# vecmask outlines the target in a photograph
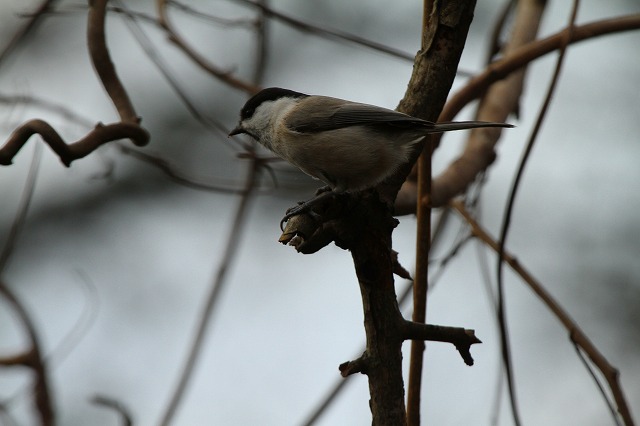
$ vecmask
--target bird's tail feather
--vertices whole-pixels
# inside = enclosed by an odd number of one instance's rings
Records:
[[[505,123],[490,122],[476,121],[461,121],[459,122],[440,122],[435,124],[429,133],[437,133],[475,128],[492,127],[511,128],[515,126]]]

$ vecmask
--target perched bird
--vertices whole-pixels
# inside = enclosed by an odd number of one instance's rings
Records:
[[[249,99],[241,109],[239,125],[228,135],[248,134],[277,155],[309,175],[326,183],[334,193],[354,192],[373,187],[391,175],[402,165],[408,161],[412,147],[423,140],[427,134],[482,127],[514,127],[504,123],[472,121],[434,123],[381,107],[325,96],[309,95],[282,88],[273,87],[264,89]],[[283,222],[293,216],[310,210],[312,203],[332,192],[324,192],[317,197],[288,211]]]

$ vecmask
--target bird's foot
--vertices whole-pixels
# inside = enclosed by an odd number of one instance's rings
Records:
[[[335,193],[329,189],[321,188],[315,197],[309,200],[303,202],[299,202],[297,206],[292,207],[287,210],[284,217],[281,219],[280,224],[281,231],[284,231],[284,225],[291,217],[303,214],[306,214],[319,221],[322,216],[312,210],[318,203],[327,198],[333,197]]]

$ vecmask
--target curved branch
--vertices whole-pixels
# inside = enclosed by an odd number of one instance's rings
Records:
[[[4,145],[0,149],[0,165],[11,165],[14,157],[32,135],[39,134],[44,140],[58,155],[63,163],[68,167],[73,160],[84,157],[105,143],[125,138],[129,138],[135,145],[144,146],[149,142],[149,133],[143,128],[139,126],[140,121],[126,92],[118,77],[114,66],[110,58],[105,39],[104,24],[107,0],[96,0],[90,3],[88,22],[87,37],[89,53],[96,72],[119,114],[122,122],[105,125],[98,123],[95,128],[84,137],[76,142],[67,144],[54,128],[45,121],[38,119],[28,121],[14,131]]]
[[[506,77],[511,73],[538,58],[561,48],[566,41],[567,33],[570,32],[570,37],[569,45],[603,35],[640,29],[640,14],[618,17],[573,27],[571,31],[565,29],[549,37],[529,43],[517,49],[502,59],[490,64],[482,73],[468,81],[464,88],[451,97],[442,111],[438,121],[451,121],[460,112],[462,108],[475,99],[481,96],[491,84]]]
[[[512,51],[502,59],[491,64],[481,74],[470,80],[466,86],[449,99],[439,118],[439,121],[451,121],[463,107],[473,100],[481,96],[491,84],[508,76],[538,58],[561,48],[569,34],[571,44],[606,34],[621,32],[640,28],[640,14],[572,27],[570,34],[568,28],[547,38],[529,43]],[[498,138],[485,138],[482,145],[468,145],[460,157],[451,163],[447,169],[433,181],[432,197],[431,202],[434,207],[444,206],[448,200],[464,191],[475,179],[478,174],[486,169],[495,160],[494,148]],[[485,134],[493,132],[489,129]],[[488,119],[486,115],[481,119]]]
[[[91,400],[94,404],[106,407],[115,411],[119,414],[122,419],[122,424],[125,426],[132,426],[133,422],[132,417],[129,411],[123,404],[112,398],[100,395],[96,395]]]
[[[140,120],[136,113],[127,93],[119,79],[112,61],[106,43],[105,30],[105,26],[106,5],[109,0],[95,0],[89,3],[89,8],[87,30],[87,38],[89,54],[94,68],[99,78],[117,110],[120,117],[123,122],[134,123],[138,124]]]
[[[69,166],[72,161],[86,156],[102,145],[119,139],[130,138],[137,146],[143,146],[148,142],[149,134],[145,129],[136,124],[122,122],[105,125],[98,122],[95,128],[84,137],[76,142],[67,144],[53,127],[45,121],[38,119],[34,119],[25,123],[14,131],[0,151],[0,165],[10,165],[14,156],[24,145],[32,135],[39,134],[58,156],[65,166]]]

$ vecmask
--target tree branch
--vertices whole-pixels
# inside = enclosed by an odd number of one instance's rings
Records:
[[[467,82],[463,88],[451,96],[437,121],[452,121],[465,106],[485,93],[492,84],[507,77],[513,72],[525,66],[529,63],[545,55],[561,48],[567,31],[566,29],[544,39],[525,44],[499,60],[491,64],[481,73]],[[496,158],[494,149],[497,139],[488,139],[482,143],[468,144],[461,156],[450,164],[446,170],[434,179],[431,198],[432,207],[440,207],[446,204],[450,199],[464,191],[475,179],[477,175],[488,168]],[[574,27],[571,33],[570,45],[571,44],[608,34],[640,29],[640,14],[599,21]],[[395,213],[406,214],[415,212],[417,200],[415,183],[407,182],[398,197]]]
[[[4,281],[0,280],[0,295],[6,299],[18,316],[20,321],[25,328],[29,346],[27,350],[16,356],[0,359],[0,365],[22,365],[32,369],[34,374],[33,393],[37,410],[40,417],[40,421],[43,426],[50,426],[55,423],[46,365],[43,359],[40,343],[35,327],[26,309],[9,288]]]
[[[104,24],[107,0],[94,0],[89,7],[87,36],[89,53],[95,70],[121,118],[121,122],[105,125],[99,122],[94,129],[83,138],[76,142],[67,144],[54,128],[45,121],[37,119],[28,121],[14,131],[6,142],[0,149],[0,165],[10,165],[15,156],[33,134],[39,134],[60,158],[64,165],[69,166],[74,159],[82,158],[89,154],[102,145],[119,139],[130,138],[135,145],[144,146],[149,142],[149,133],[139,125],[140,119],[136,114],[127,94],[117,75],[115,68],[110,58],[105,39]]]
[[[502,260],[508,264],[521,278],[559,320],[569,333],[570,340],[585,352],[594,364],[602,373],[608,383],[621,416],[627,426],[633,426],[634,424],[630,409],[627,403],[619,381],[619,374],[617,369],[611,365],[604,356],[590,340],[568,313],[530,272],[512,255],[505,249],[502,253]],[[498,242],[477,222],[460,201],[455,200],[449,204],[461,215],[469,225],[473,235],[497,253],[500,251]]]
[[[435,341],[448,343],[452,343],[458,351],[467,365],[472,366],[474,362],[470,352],[470,346],[478,343],[482,343],[475,335],[474,330],[455,327],[443,326],[419,323],[412,321],[404,321],[401,329],[402,335],[405,340]]]
[[[173,43],[198,65],[204,70],[221,81],[235,88],[243,91],[249,94],[257,93],[260,89],[259,87],[233,76],[231,72],[223,70],[211,63],[201,55],[194,49],[180,36],[172,25],[168,17],[167,10],[167,0],[156,0],[156,7],[158,15],[158,21],[161,27],[167,32],[169,41]]]
[[[83,138],[71,144],[67,144],[53,127],[45,121],[38,119],[34,119],[25,123],[15,130],[0,150],[0,165],[10,165],[14,156],[34,134],[39,134],[43,139],[59,157],[65,166],[70,166],[72,161],[86,156],[102,145],[117,140],[127,138],[131,139],[136,145],[141,146],[146,144],[149,136],[146,130],[138,125],[122,122],[105,125],[98,123],[94,129]]]

